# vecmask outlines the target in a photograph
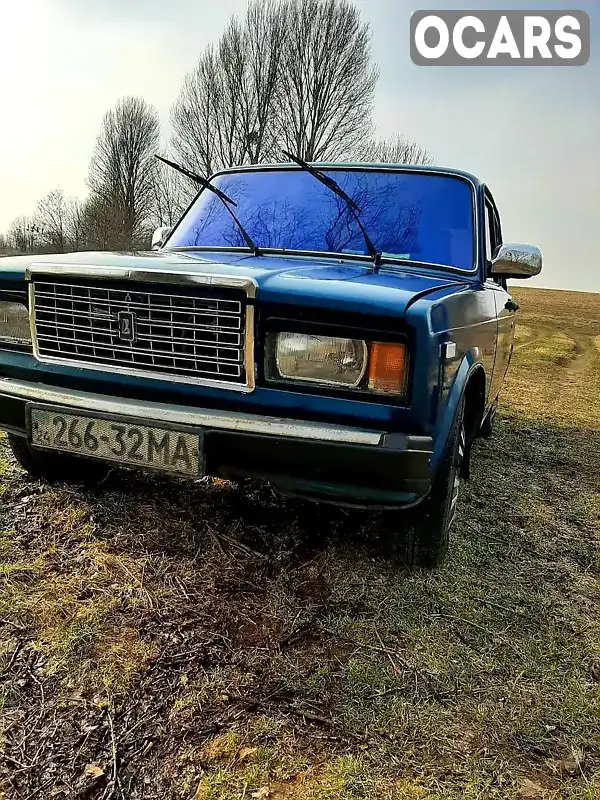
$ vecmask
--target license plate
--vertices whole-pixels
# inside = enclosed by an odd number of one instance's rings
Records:
[[[172,473],[195,476],[199,475],[200,447],[199,435],[124,422],[117,420],[76,415],[55,410],[32,407],[30,411],[30,440],[33,447],[60,451],[87,457],[91,457],[120,464],[155,469]]]

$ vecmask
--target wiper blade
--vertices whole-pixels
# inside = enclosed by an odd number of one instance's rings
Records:
[[[360,218],[361,209],[357,204],[342,188],[335,180],[299,157],[284,150],[283,149],[282,153],[327,187],[338,196],[345,201],[355,219],[363,237],[369,254],[373,259],[375,265],[380,266],[382,262],[382,254],[377,249],[370,238]]]
[[[202,186],[216,194],[219,198],[233,206],[237,206],[237,203],[222,191],[213,185],[206,179],[182,166],[175,163],[155,153],[156,158]]]
[[[178,164],[155,153],[156,158],[200,185],[204,188],[212,192],[220,199],[238,227],[248,247],[253,254],[258,257],[263,255],[260,249],[250,236],[236,215],[231,208],[231,206],[238,207],[235,201],[205,178]]]

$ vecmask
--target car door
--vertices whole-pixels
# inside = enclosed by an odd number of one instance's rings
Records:
[[[497,344],[489,400],[494,401],[500,392],[512,355],[514,343],[514,336],[515,316],[518,305],[509,293],[504,279],[494,279],[489,277],[486,281],[486,288],[494,294],[497,322]],[[502,235],[499,215],[491,193],[486,188],[485,197],[486,256],[488,270],[493,257],[502,243]]]

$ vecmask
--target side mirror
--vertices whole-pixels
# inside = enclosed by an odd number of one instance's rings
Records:
[[[155,229],[155,230],[152,236],[152,241],[151,246],[152,250],[158,250],[162,248],[169,236],[173,228],[169,226],[163,226]]]
[[[542,254],[538,248],[530,245],[509,243],[501,246],[491,264],[490,277],[524,279],[538,275],[542,268]]]

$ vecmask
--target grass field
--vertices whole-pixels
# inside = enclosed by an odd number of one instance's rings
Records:
[[[521,307],[514,359],[494,437],[476,445],[471,482],[464,487],[448,563],[435,573],[399,571],[380,554],[370,516],[286,502],[264,487],[215,481],[186,483],[115,471],[96,494],[38,483],[17,470],[2,439],[0,527],[0,665],[1,749],[0,796],[7,798],[123,798],[207,800],[242,798],[432,800],[507,798],[590,800],[600,797],[600,631],[599,627],[600,443],[600,296],[518,288]]]

